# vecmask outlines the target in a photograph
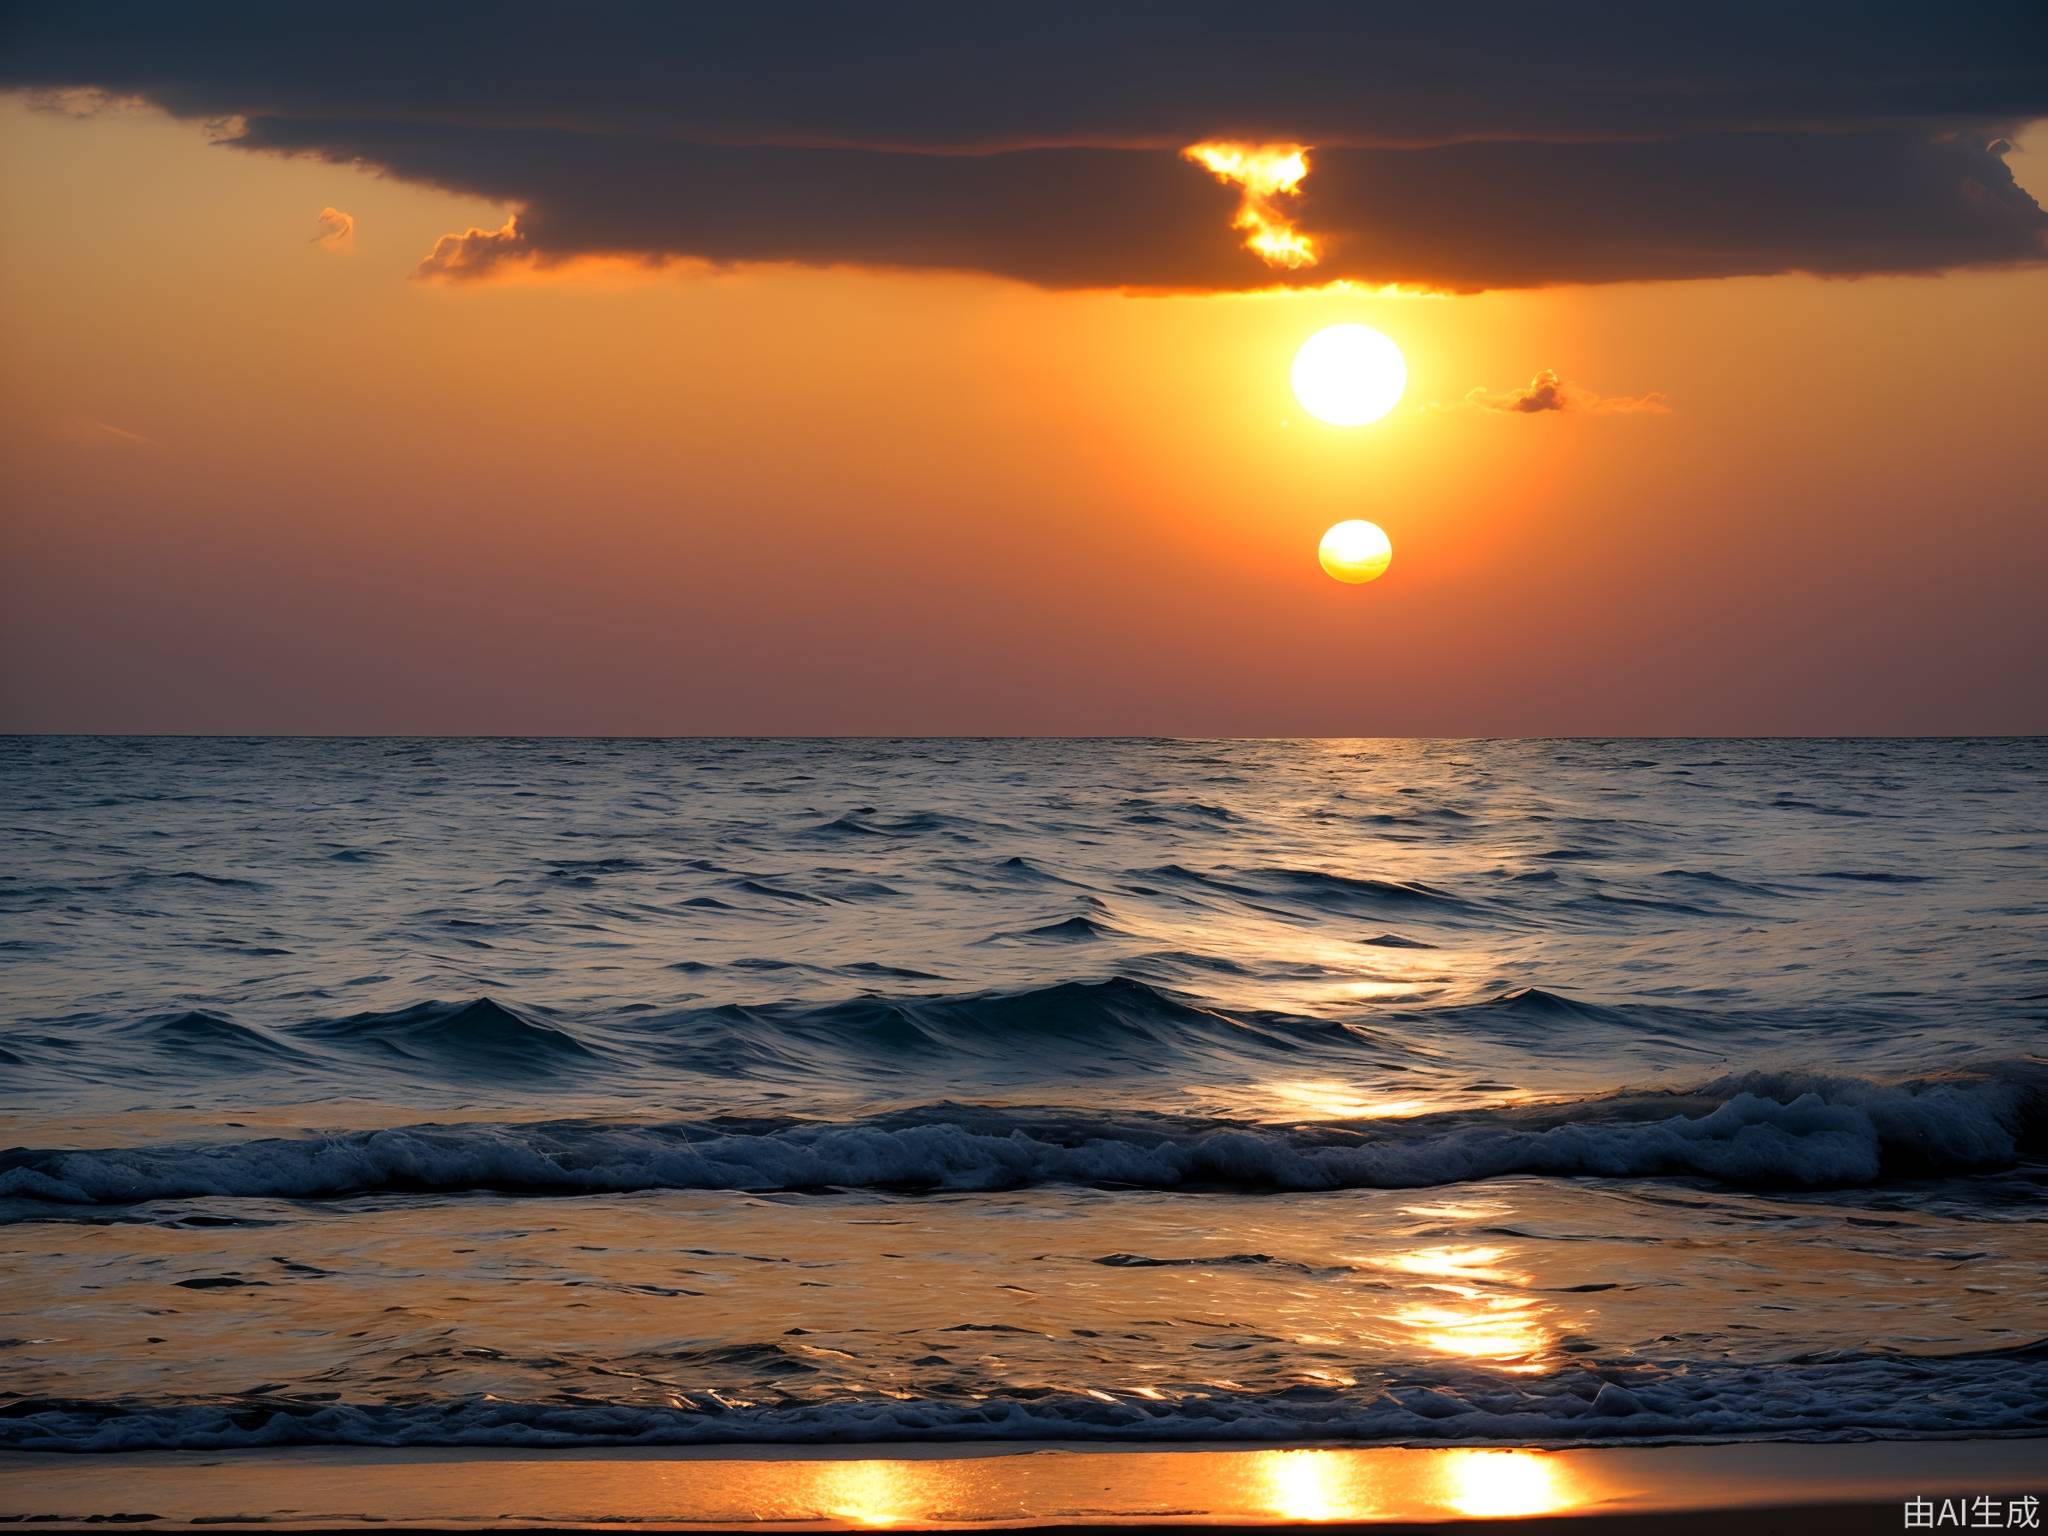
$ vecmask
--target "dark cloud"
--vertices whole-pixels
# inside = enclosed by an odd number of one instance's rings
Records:
[[[1641,396],[1601,396],[1593,390],[1563,381],[1555,370],[1543,369],[1526,386],[1497,394],[1477,386],[1465,396],[1467,404],[1498,411],[1529,414],[1568,411],[1585,414],[1669,413],[1669,406],[1663,393],[1654,392]]]
[[[142,95],[191,118],[241,120],[242,146],[360,162],[517,208],[516,225],[444,240],[424,270],[450,277],[589,254],[968,269],[1054,286],[1229,288],[1347,278],[1458,289],[1773,272],[1912,272],[2048,258],[2048,219],[2007,173],[1997,141],[2048,110],[2048,7],[2021,4],[1588,7],[1479,4],[1444,13],[1361,5],[752,6],[412,7],[17,5],[0,20],[0,83]],[[1311,170],[1284,210],[1321,254],[1315,266],[1271,269],[1243,248],[1238,194],[1180,156],[1190,143],[1219,139],[1310,145]]]

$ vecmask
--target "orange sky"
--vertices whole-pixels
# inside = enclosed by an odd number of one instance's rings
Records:
[[[247,154],[147,109],[73,117],[0,101],[0,489],[5,501],[0,725],[13,730],[406,732],[1459,734],[2038,731],[2048,727],[2039,582],[2048,565],[2040,396],[2048,347],[2048,269],[1833,281],[1794,276],[1421,297],[1331,291],[1171,298],[1041,290],[989,277],[792,268],[565,269],[543,280],[442,284],[410,276],[442,234],[501,225],[512,210],[317,161]],[[1292,353],[1319,325],[1361,319],[1395,338],[1411,368],[1403,405],[1376,426],[1338,430],[1305,416],[1287,388]],[[1463,402],[1526,384],[1542,368],[1601,395],[1665,394],[1669,414],[1503,413]],[[1363,588],[1328,581],[1315,560],[1321,531],[1351,516],[1381,523],[1396,549],[1390,573]],[[2048,143],[2037,127],[2010,164],[2039,191]],[[323,209],[354,218],[352,241],[321,243]]]

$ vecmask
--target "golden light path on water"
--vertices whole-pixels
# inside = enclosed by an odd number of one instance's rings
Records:
[[[1574,1502],[1571,1486],[1554,1457],[1526,1450],[1458,1450],[1434,1453],[1423,1461],[1390,1461],[1371,1452],[1336,1450],[1280,1450],[1245,1453],[1249,1479],[1262,1490],[1262,1503],[1252,1512],[1297,1524],[1396,1518],[1422,1510],[1485,1517],[1525,1516],[1555,1512]]]
[[[1509,1250],[1491,1245],[1421,1249],[1369,1262],[1405,1275],[1421,1277],[1432,1294],[1430,1299],[1402,1307],[1393,1314],[1396,1320],[1414,1331],[1416,1344],[1440,1356],[1465,1358],[1521,1374],[1539,1374],[1553,1368],[1546,1356],[1556,1334],[1545,1319],[1546,1308],[1526,1291],[1533,1282],[1529,1275],[1502,1267]]]
[[[818,1513],[841,1522],[875,1528],[888,1528],[919,1517],[919,1489],[911,1463],[879,1460],[832,1463],[804,1469],[815,1481]],[[926,1509],[923,1518],[932,1519],[932,1512]]]
[[[0,1467],[0,1509],[72,1509],[83,1515],[150,1507],[168,1528],[248,1522],[249,1511],[352,1511],[319,1520],[321,1526],[376,1531],[395,1519],[442,1528],[473,1527],[480,1511],[529,1527],[572,1528],[600,1509],[610,1521],[648,1531],[709,1528],[899,1530],[1130,1524],[1208,1526],[1496,1519],[1575,1513],[1661,1516],[1677,1510],[1720,1509],[1728,1519],[1732,1491],[1773,1506],[1864,1504],[1872,1530],[1942,1466],[1988,1490],[2020,1492],[2034,1485],[2028,1444],[1980,1441],[1558,1450],[1450,1448],[1100,1450],[1083,1445],[898,1455],[877,1447],[840,1455],[819,1447],[727,1456],[648,1448],[579,1454],[454,1451],[297,1453],[273,1450],[192,1461],[175,1457],[108,1457],[83,1481],[72,1458],[31,1457]]]
[[[1551,1453],[1514,1449],[1424,1450],[1379,1448],[1115,1453],[1108,1456],[953,1456],[860,1460],[799,1459],[778,1463],[698,1463],[651,1471],[657,1476],[740,1478],[738,1494],[764,1522],[823,1521],[865,1529],[921,1528],[1072,1513],[1065,1501],[1080,1498],[1082,1511],[1117,1520],[1164,1514],[1248,1522],[1327,1523],[1456,1515],[1492,1518],[1548,1514],[1613,1495]]]

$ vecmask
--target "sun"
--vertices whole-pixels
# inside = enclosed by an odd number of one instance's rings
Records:
[[[1335,426],[1356,426],[1379,420],[1392,410],[1404,393],[1407,380],[1406,362],[1396,345],[1381,332],[1360,324],[1340,324],[1318,331],[1301,346],[1292,367],[1292,385],[1298,401],[1313,417]]]
[[[1392,555],[1391,543],[1382,529],[1374,523],[1363,520],[1348,520],[1332,526],[1323,536],[1318,551],[1320,563],[1328,575],[1341,582],[1359,584],[1375,580],[1388,568]]]

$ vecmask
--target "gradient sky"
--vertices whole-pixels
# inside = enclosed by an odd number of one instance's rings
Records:
[[[1415,20],[1312,8],[1296,36],[1177,26],[1133,7],[1084,37],[1085,12],[799,11],[717,28],[689,9],[600,11],[565,41],[540,12],[508,11],[490,34],[375,6],[318,28],[294,9],[7,10],[0,41],[0,667],[0,729],[237,732],[1451,734],[2037,732],[2048,728],[2048,467],[2041,430],[2048,305],[2048,32],[2035,5],[1849,14],[1831,7],[1753,47],[1764,18],[1532,25],[1502,6],[1493,46],[1462,52]],[[1317,267],[1275,270],[1242,248],[1234,194],[1179,153],[1216,136],[1309,144],[1311,171],[1287,211],[1325,243]],[[1375,426],[1324,427],[1292,400],[1288,364],[1318,326],[1354,319],[1383,329],[1408,357],[1408,396]],[[1387,528],[1395,563],[1369,587],[1328,581],[1314,555],[1323,528],[1359,516]],[[1550,369],[1566,409],[1509,410]]]

